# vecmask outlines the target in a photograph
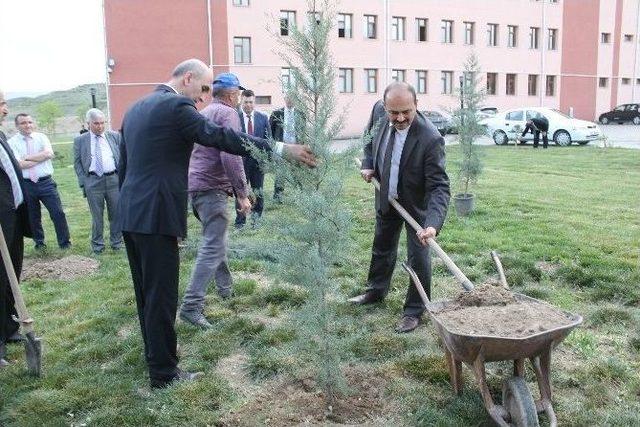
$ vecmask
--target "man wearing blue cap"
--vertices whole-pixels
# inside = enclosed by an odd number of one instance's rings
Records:
[[[235,195],[239,212],[246,215],[251,209],[242,157],[223,152],[216,148],[198,145],[193,150],[190,161],[188,181],[188,185],[194,211],[202,224],[202,239],[189,286],[184,296],[179,317],[184,321],[203,328],[211,327],[203,313],[208,283],[215,278],[218,294],[223,298],[231,297],[232,290],[232,279],[226,258],[228,217],[227,212],[227,200],[229,196]],[[240,90],[244,90],[236,76],[230,72],[217,75],[213,83],[211,104],[202,110],[201,114],[216,125],[240,131],[242,126],[236,109],[239,99]]]

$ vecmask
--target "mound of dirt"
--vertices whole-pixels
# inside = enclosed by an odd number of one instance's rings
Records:
[[[488,284],[476,287],[474,291],[461,293],[453,302],[441,311],[434,314],[447,330],[460,334],[519,338],[553,329],[570,324],[572,320],[564,313],[557,309],[546,304],[523,300],[517,300],[511,292],[504,288]]]
[[[517,302],[511,291],[501,286],[497,286],[491,283],[487,283],[476,287],[475,287],[473,291],[460,293],[455,300],[458,306],[463,307],[503,306]]]
[[[335,403],[332,414],[328,416],[325,411],[323,393],[312,379],[292,380],[282,381],[264,388],[249,402],[227,416],[222,421],[222,426],[249,426],[262,425],[285,426],[339,424],[356,425],[367,424],[386,413],[387,407],[384,397],[384,392],[387,379],[383,376],[371,370],[349,368],[345,373],[347,385],[352,390],[350,394],[340,397]]]
[[[99,266],[99,262],[94,259],[76,255],[71,255],[63,258],[44,262],[36,262],[27,266],[23,269],[21,277],[23,281],[33,279],[70,281],[77,278],[90,275],[97,270]]]

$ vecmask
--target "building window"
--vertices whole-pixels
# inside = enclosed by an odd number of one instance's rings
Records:
[[[416,18],[417,41],[420,42],[424,42],[428,41],[428,20],[424,18]]]
[[[490,46],[494,47],[498,45],[498,24],[494,24],[490,23],[491,24],[487,24],[487,45]]]
[[[528,78],[528,95],[531,96],[536,96],[538,92],[538,75],[529,75]]]
[[[529,40],[529,48],[532,49],[538,49],[539,47],[539,30],[541,30],[537,27],[530,27]]]
[[[353,69],[349,68],[339,68],[339,93],[353,93]]]
[[[353,34],[352,27],[352,14],[338,14],[338,38],[352,38]]]
[[[248,37],[234,37],[234,61],[236,64],[247,63],[251,63],[251,39]]]
[[[621,80],[621,84],[624,85],[630,85],[630,83],[631,79],[629,78],[622,78]]]
[[[392,40],[401,41],[405,40],[405,17],[392,17],[392,28],[391,26],[392,34]]]
[[[507,74],[506,77],[506,95],[515,95],[516,93],[516,74]]]
[[[367,92],[370,93],[377,93],[377,69],[365,69],[366,83]]]
[[[441,81],[442,85],[441,92],[443,94],[452,94],[453,92],[453,71],[442,71],[441,76]]]
[[[475,35],[475,23],[473,22],[464,22],[464,44],[467,45],[474,45]]]
[[[428,93],[427,92],[427,71],[425,70],[416,70],[416,89],[417,93],[424,94]]]
[[[610,33],[601,33],[601,43],[605,43],[606,44],[610,43],[611,35]]]
[[[508,47],[514,48],[517,47],[518,43],[518,27],[513,25],[508,25]]]
[[[394,69],[392,71],[392,79],[397,82],[405,82],[406,80],[406,70]]]
[[[551,28],[549,29],[548,30],[548,47],[547,45],[548,50],[556,50],[557,48],[557,29],[553,29]]]
[[[600,88],[604,88],[608,87],[608,78],[602,77],[600,77],[599,80],[599,86]]]
[[[291,28],[295,26],[296,18],[296,11],[280,10],[280,34],[283,36],[288,36]]]
[[[633,34],[625,34],[624,37],[624,41],[627,42],[632,42],[633,40],[633,36],[634,38]]]
[[[449,20],[442,20],[441,27],[441,42],[444,43],[453,43],[453,21]]]
[[[552,75],[548,75],[547,77],[546,75],[546,96],[551,96],[549,97],[555,96],[555,89],[556,77]]]
[[[317,25],[319,25],[321,20],[322,15],[321,12],[315,12],[309,11],[311,12],[307,12],[308,20],[309,23],[314,23]]]
[[[281,67],[281,83],[283,92],[284,92],[288,91],[291,87],[293,82],[293,78],[291,73],[291,69],[287,67],[283,67],[282,69]]]
[[[365,34],[367,39],[377,39],[377,15],[364,15]]]
[[[636,85],[640,85],[640,78],[639,78],[637,79],[636,80]]]
[[[255,103],[258,105],[270,105],[271,103],[271,96],[256,96],[255,99]]]
[[[487,95],[496,95],[497,93],[497,73],[487,73],[487,87],[486,89]]]
[[[234,5],[232,6],[249,6],[249,0],[233,0],[232,4]]]

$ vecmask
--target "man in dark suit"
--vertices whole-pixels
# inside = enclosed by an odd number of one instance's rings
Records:
[[[539,144],[539,140],[540,134],[542,134],[543,144],[543,149],[548,149],[548,137],[547,135],[549,127],[549,122],[547,118],[540,114],[538,116],[527,119],[526,125],[521,136],[521,140],[530,131],[533,135],[534,140],[533,144],[533,148],[538,148]]]
[[[285,143],[293,143],[297,140],[296,131],[302,124],[304,120],[304,116],[294,108],[293,101],[287,94],[284,98],[285,106],[272,112],[269,119],[269,124],[274,141],[281,141]],[[282,195],[284,191],[284,181],[276,174],[274,181],[274,191],[273,198],[276,203],[282,203]]]
[[[151,384],[153,388],[165,387],[175,381],[194,379],[197,375],[180,370],[177,365],[175,323],[178,293],[179,268],[178,237],[186,237],[187,189],[188,165],[194,143],[210,146],[236,155],[248,155],[249,151],[244,145],[245,138],[260,149],[270,152],[281,153],[295,161],[315,166],[315,157],[308,146],[277,144],[272,148],[267,141],[212,124],[195,109],[195,101],[200,100],[204,90],[210,91],[214,73],[200,60],[192,59],[183,62],[176,67],[168,83],[158,86],[154,92],[140,99],[129,108],[123,119],[119,173],[121,189],[118,208],[133,281]]]
[[[263,138],[271,138],[271,130],[268,117],[262,112],[255,110],[255,93],[251,90],[244,90],[242,94],[239,114],[242,131],[251,135]],[[243,159],[245,174],[255,196],[255,203],[252,209],[251,219],[254,227],[258,225],[263,212],[264,202],[263,191],[264,173],[260,165],[257,160],[246,155]],[[246,222],[246,217],[241,211],[237,210],[235,225],[236,228],[242,228]]]
[[[119,250],[122,246],[122,236],[118,221],[117,208],[119,193],[117,170],[120,154],[120,135],[116,132],[105,130],[105,115],[98,109],[92,108],[86,112],[86,118],[90,131],[79,136],[74,139],[74,166],[80,188],[87,200],[92,218],[92,227],[91,244],[94,254],[103,253],[105,245],[103,236],[104,222],[104,207],[106,203],[110,229],[110,245],[113,250]]]
[[[376,211],[376,225],[366,292],[349,300],[355,304],[370,304],[384,299],[389,289],[391,278],[396,262],[398,242],[403,223],[402,218],[389,203],[389,199],[396,199],[423,228],[420,232],[414,233],[410,225],[406,224],[408,254],[408,262],[418,275],[428,295],[430,295],[431,269],[427,239],[435,237],[444,223],[450,197],[449,180],[445,170],[444,141],[437,129],[416,110],[417,102],[415,90],[411,85],[396,81],[386,88],[383,100],[385,104],[377,103],[372,112],[369,127],[372,138],[365,146],[361,174],[368,183],[375,176],[380,182],[381,191],[376,191],[375,205]],[[409,332],[416,328],[425,309],[424,305],[414,285],[409,282],[402,319],[396,328],[396,332]],[[381,113],[383,106],[387,114]]]
[[[5,134],[0,130],[0,222],[9,251],[14,270],[19,280],[21,272],[24,246],[23,237],[31,237],[31,232],[26,202],[21,169],[8,144]],[[9,364],[5,359],[5,343],[18,341],[22,338],[18,332],[19,324],[12,319],[12,315],[17,315],[14,305],[14,300],[7,272],[3,262],[0,262],[0,368]],[[1,89],[0,92],[0,125],[8,113],[7,104]]]

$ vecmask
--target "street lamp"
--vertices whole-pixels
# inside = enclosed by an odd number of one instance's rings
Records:
[[[92,87],[91,89],[90,87],[90,92],[92,100],[92,108],[97,108],[96,101],[96,89]]]

